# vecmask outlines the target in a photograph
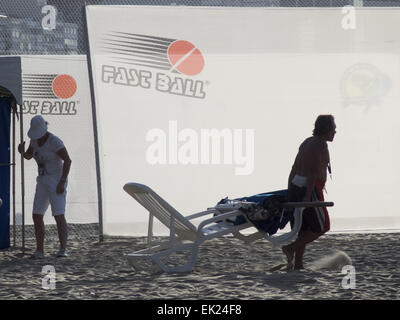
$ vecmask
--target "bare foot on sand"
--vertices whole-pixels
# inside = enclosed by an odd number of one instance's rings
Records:
[[[301,270],[305,269],[303,265],[302,264],[300,265],[296,265],[294,266],[294,270]]]
[[[287,264],[285,269],[286,271],[290,271],[294,269],[294,264],[291,262]]]
[[[288,246],[282,246],[282,250],[285,255],[286,255],[288,263],[288,265],[291,265],[293,260],[294,254],[294,250],[289,250]]]

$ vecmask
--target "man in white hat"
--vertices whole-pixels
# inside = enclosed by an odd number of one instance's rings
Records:
[[[67,244],[67,223],[65,217],[66,197],[67,179],[71,164],[71,160],[65,147],[62,140],[47,130],[47,123],[42,116],[38,115],[31,119],[30,128],[28,132],[28,136],[31,140],[28,149],[24,153],[25,145],[25,141],[18,146],[18,151],[23,155],[25,159],[29,160],[33,157],[37,163],[38,167],[38,174],[35,194],[33,206],[33,217],[37,248],[34,257],[39,258],[44,257],[44,241],[45,229],[43,217],[49,205],[51,206],[52,214],[56,221],[60,243],[60,249],[57,254],[58,258],[67,256],[66,246]]]

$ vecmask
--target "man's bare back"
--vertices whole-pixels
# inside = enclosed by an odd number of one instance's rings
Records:
[[[308,138],[301,144],[290,174],[288,184],[290,185],[295,175],[304,176],[307,180],[307,191],[304,200],[308,202],[316,180],[326,181],[327,169],[329,162],[329,153],[326,141],[317,136],[313,136]]]
[[[329,153],[327,143],[323,140],[315,136],[307,138],[300,146],[294,165],[294,173],[306,177],[312,175],[317,179],[324,181],[326,180],[326,172],[329,162]]]

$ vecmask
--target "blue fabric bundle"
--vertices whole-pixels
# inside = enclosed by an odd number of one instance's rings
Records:
[[[290,220],[290,216],[293,214],[293,210],[289,209],[283,209],[276,206],[277,203],[286,202],[287,196],[287,190],[281,190],[259,194],[248,197],[239,198],[234,200],[253,202],[258,203],[257,207],[261,210],[267,210],[269,213],[269,217],[265,220],[252,220],[249,214],[247,217],[254,225],[258,230],[268,233],[270,236],[276,233],[279,229],[283,229],[287,224]],[[247,222],[243,216],[238,216],[233,224],[237,225]]]

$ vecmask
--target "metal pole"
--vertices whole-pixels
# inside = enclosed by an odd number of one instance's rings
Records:
[[[89,79],[91,97],[92,109],[92,116],[93,126],[95,154],[96,168],[97,184],[98,202],[99,230],[99,240],[101,243],[104,239],[103,228],[103,210],[102,187],[101,182],[100,159],[98,137],[98,132],[97,119],[95,98],[94,91],[93,76],[91,60],[88,32],[87,25],[86,6],[83,6],[84,16],[84,23],[86,32],[85,35],[85,42],[88,46],[87,51],[87,59]]]
[[[334,203],[332,202],[327,202],[313,201],[311,202],[290,202],[282,203],[278,204],[279,207],[284,208],[292,208],[311,207],[330,207],[334,206]]]
[[[12,196],[13,216],[13,246],[16,247],[16,216],[15,203],[16,205],[15,196],[16,189],[15,186],[15,164],[12,168]],[[15,112],[15,108],[12,108],[12,159],[12,163],[16,164],[15,163],[15,125],[16,123],[15,119],[16,115]],[[13,101],[14,105],[16,103],[14,99]]]
[[[22,214],[22,249],[23,255],[25,252],[25,200],[25,192],[24,165],[24,157],[22,152],[21,157],[21,194]],[[23,133],[23,109],[21,105],[20,108],[20,143],[23,143],[24,134]]]

